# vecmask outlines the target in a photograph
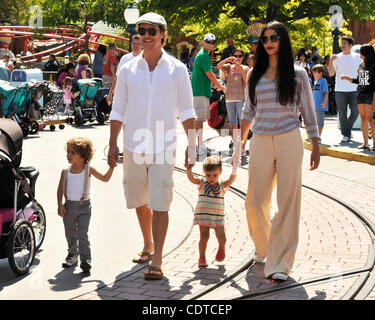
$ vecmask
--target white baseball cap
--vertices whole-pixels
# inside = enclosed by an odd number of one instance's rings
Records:
[[[142,23],[149,23],[149,24],[165,26],[167,25],[166,20],[160,15],[153,12],[148,12],[150,13],[147,13],[138,18],[136,25],[138,25]]]
[[[216,39],[216,37],[211,33],[209,33],[204,36],[204,41],[215,41]]]

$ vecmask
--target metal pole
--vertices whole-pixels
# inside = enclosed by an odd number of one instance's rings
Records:
[[[340,32],[338,28],[335,28],[333,32],[332,31],[333,39],[333,53],[336,54],[340,53],[341,51],[339,43],[339,36]]]
[[[135,24],[129,24],[128,27],[128,32],[130,33],[129,44],[129,53],[132,52],[132,39],[135,32]]]

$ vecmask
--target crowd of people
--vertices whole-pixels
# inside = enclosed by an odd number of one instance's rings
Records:
[[[108,164],[110,168],[116,167],[119,159],[118,135],[123,131],[123,186],[128,209],[135,209],[142,233],[144,246],[140,253],[132,260],[137,263],[150,263],[144,275],[145,279],[163,279],[162,266],[163,249],[168,227],[168,216],[173,196],[173,174],[175,162],[177,118],[182,122],[188,141],[185,156],[187,179],[198,186],[199,195],[194,215],[194,224],[199,225],[200,233],[198,266],[207,267],[206,250],[210,227],[215,230],[219,246],[216,256],[217,261],[225,260],[225,219],[224,198],[226,189],[235,181],[240,158],[243,153],[250,127],[254,134],[250,144],[251,161],[249,167],[249,182],[246,201],[246,211],[250,234],[256,246],[255,262],[263,262],[266,258],[265,276],[278,280],[286,280],[292,267],[297,246],[301,196],[301,181],[303,148],[299,129],[300,122],[298,117],[301,113],[314,148],[311,155],[311,171],[319,166],[318,130],[311,87],[305,69],[295,66],[288,30],[279,22],[271,22],[263,29],[255,56],[251,56],[252,69],[244,65],[245,56],[242,50],[234,48],[229,56],[223,59],[218,65],[224,85],[214,74],[210,54],[216,43],[216,36],[210,32],[204,36],[201,49],[190,57],[185,55],[184,62],[178,61],[163,49],[167,36],[167,24],[163,17],[154,13],[147,13],[138,19],[137,28],[143,50],[129,58],[116,73],[110,125]],[[82,141],[82,147],[71,144],[67,145],[68,160],[72,167],[62,173],[58,193],[59,214],[64,217],[69,253],[63,266],[76,265],[79,254],[83,271],[91,268],[89,242],[87,237],[88,223],[91,210],[88,194],[89,161],[85,157],[83,144],[90,150],[90,141]],[[209,150],[204,145],[202,130],[204,122],[210,119],[209,102],[212,93],[211,86],[225,92],[233,133],[233,168],[230,177],[223,182],[220,178],[222,170],[220,157],[209,155]],[[277,182],[279,209],[270,225],[270,196]],[[201,151],[206,153],[203,163],[204,178],[198,178],[191,172]],[[93,172],[94,176],[107,181],[113,172],[109,170],[105,175]],[[82,226],[77,238],[72,238],[76,228],[80,229],[80,222]],[[190,61],[192,69],[191,79],[188,70]],[[66,205],[61,201],[66,193]],[[83,206],[77,209],[78,200]],[[74,187],[73,193],[68,190]]]
[[[251,159],[248,170],[249,178],[245,204],[249,233],[255,245],[256,252],[253,258],[256,263],[265,262],[264,276],[277,280],[286,280],[292,268],[297,248],[301,203],[303,144],[299,128],[303,120],[312,148],[310,159],[310,171],[318,168],[320,161],[319,145],[324,123],[325,114],[329,109],[330,85],[333,89],[338,110],[343,143],[350,142],[352,126],[360,113],[364,142],[359,149],[371,149],[368,144],[368,125],[375,132],[372,116],[375,105],[375,52],[372,46],[363,44],[359,54],[352,52],[353,38],[344,35],[341,40],[342,53],[322,58],[314,46],[309,54],[305,48],[294,54],[288,31],[282,23],[275,21],[269,23],[262,29],[256,51],[249,54],[234,46],[235,41],[230,38],[217,66],[218,73],[214,72],[210,53],[215,49],[216,37],[211,32],[204,35],[201,47],[183,51],[180,61],[164,48],[167,42],[167,23],[163,17],[152,12],[140,16],[136,24],[137,32],[132,41],[132,52],[118,59],[115,53],[116,45],[98,46],[93,63],[87,53],[79,54],[76,64],[68,63],[62,71],[55,57],[51,54],[45,65],[45,71],[60,71],[57,82],[64,90],[65,110],[68,114],[72,96],[73,80],[99,77],[113,85],[106,101],[111,105],[108,159],[109,170],[103,175],[90,166],[93,150],[92,142],[88,139],[70,139],[66,145],[67,157],[70,167],[62,171],[58,191],[58,214],[63,218],[69,252],[62,266],[71,267],[81,260],[81,268],[85,271],[91,270],[91,256],[88,232],[91,213],[90,194],[90,175],[102,181],[108,181],[118,163],[120,152],[117,139],[123,130],[123,185],[127,208],[135,209],[143,239],[143,248],[132,261],[136,263],[150,263],[144,275],[146,279],[163,279],[162,261],[164,244],[168,228],[169,213],[173,195],[173,174],[175,163],[177,119],[182,123],[188,142],[185,155],[186,178],[198,187],[198,200],[194,213],[193,223],[200,228],[198,267],[207,267],[206,250],[210,228],[214,228],[218,242],[216,261],[225,260],[225,192],[235,180],[241,156],[246,156],[246,143],[250,128],[253,133],[249,148]],[[232,172],[228,180],[221,180],[222,160],[204,145],[203,124],[210,119],[210,99],[213,88],[224,93],[232,137]],[[197,178],[192,172],[195,162],[203,159],[203,178]],[[271,223],[271,195],[277,185],[277,209]]]

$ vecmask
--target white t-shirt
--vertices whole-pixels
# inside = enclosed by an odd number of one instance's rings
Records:
[[[335,91],[342,92],[352,92],[357,90],[357,84],[354,84],[346,80],[341,80],[341,76],[344,75],[348,76],[352,78],[357,78],[357,74],[359,66],[363,61],[360,57],[360,55],[356,53],[352,53],[345,55],[343,53],[339,53],[337,59],[333,61],[333,66],[336,73],[336,78]]]
[[[129,61],[136,57],[136,56],[133,55],[133,52],[126,54],[123,56],[121,58],[117,68],[116,74],[117,78],[119,75],[119,71],[124,64]]]

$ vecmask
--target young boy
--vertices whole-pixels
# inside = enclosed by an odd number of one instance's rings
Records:
[[[321,142],[321,136],[324,125],[325,111],[328,111],[328,98],[329,92],[327,80],[323,78],[324,70],[324,66],[320,64],[315,64],[312,69],[314,78],[313,93],[314,100],[315,104],[315,108],[318,126],[318,129],[320,137],[318,141]]]

